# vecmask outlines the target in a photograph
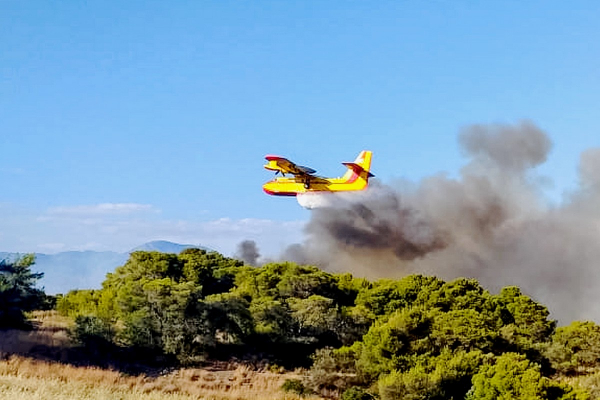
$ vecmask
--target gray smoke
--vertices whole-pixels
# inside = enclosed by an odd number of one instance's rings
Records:
[[[283,256],[301,263],[313,263],[334,271],[348,271],[371,278],[398,277],[411,273],[433,274],[445,279],[460,277],[474,277],[493,292],[506,285],[519,285],[524,292],[548,306],[554,317],[566,322],[575,319],[593,319],[600,322],[600,192],[600,149],[588,150],[582,154],[580,165],[580,189],[573,193],[559,206],[550,206],[541,194],[540,179],[535,174],[535,167],[546,161],[551,145],[548,136],[531,122],[523,122],[517,125],[477,125],[464,129],[459,136],[459,143],[468,161],[461,171],[459,179],[452,179],[442,174],[424,179],[417,184],[401,183],[391,186],[374,182],[367,191],[335,206],[314,210],[307,225],[305,241],[290,248]]]
[[[244,240],[238,244],[236,253],[235,253],[234,257],[242,261],[248,265],[257,266],[260,255],[256,242],[252,240]]]

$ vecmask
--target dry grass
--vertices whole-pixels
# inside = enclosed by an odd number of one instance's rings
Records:
[[[0,331],[0,354],[41,354],[45,355],[49,358],[66,361],[68,350],[71,346],[67,333],[68,327],[72,324],[72,320],[66,317],[62,317],[55,311],[38,311],[30,314],[30,320],[36,328],[30,331],[14,329],[4,330]]]
[[[65,316],[61,316],[57,311],[53,310],[46,311],[34,311],[27,314],[28,319],[36,325],[39,326],[39,329],[46,330],[65,330],[73,325],[73,320],[70,318]]]
[[[96,368],[78,367],[32,360],[24,357],[13,356],[8,359],[0,362],[0,398],[8,398],[17,400],[32,399],[149,399],[200,399],[223,400],[261,399],[270,400],[297,400],[301,397],[284,393],[280,388],[286,378],[298,378],[297,374],[278,374],[267,372],[253,371],[244,366],[230,371],[225,370],[215,371],[203,369],[181,369],[166,375],[155,378],[144,376],[130,377],[115,371]]]
[[[203,369],[179,369],[158,377],[142,376],[128,376],[114,370],[91,367],[79,367],[58,362],[36,360],[31,357],[46,359],[68,361],[70,345],[66,331],[72,323],[71,319],[62,317],[55,312],[48,312],[34,312],[29,317],[38,328],[31,331],[10,330],[0,331],[0,355],[4,354],[5,359],[0,360],[0,399],[27,400],[31,399],[50,400],[77,399],[115,399],[130,400],[145,399],[186,400],[190,399],[233,400],[259,399],[270,400],[299,400],[301,397],[283,392],[280,388],[285,380],[302,378],[301,373],[278,374],[273,372],[257,371],[244,366]]]
[[[146,399],[185,400],[197,398],[185,395],[175,394],[166,394],[157,392],[149,393],[105,386],[99,386],[92,383],[83,384],[78,382],[66,382],[51,378],[26,378],[18,376],[14,376],[10,377],[0,376],[0,395],[2,398],[18,400],[59,400],[86,399],[111,400],[115,399],[128,400]]]

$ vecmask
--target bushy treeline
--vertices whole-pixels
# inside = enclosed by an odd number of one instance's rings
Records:
[[[210,357],[236,355],[242,357],[253,356],[258,359],[269,359],[283,365],[309,365],[311,353],[318,348],[350,344],[362,337],[371,322],[366,315],[357,312],[354,304],[357,294],[370,284],[365,280],[356,279],[349,275],[333,275],[310,266],[301,266],[291,263],[270,264],[259,268],[244,266],[242,262],[198,249],[188,249],[178,255],[153,252],[133,252],[127,263],[108,275],[101,290],[74,290],[58,300],[57,308],[61,313],[79,318],[81,325],[89,325],[94,336],[175,356],[182,362],[192,362]]]
[[[117,344],[175,357],[181,362],[190,363],[220,357],[266,360],[285,366],[311,366],[311,379],[307,386],[322,393],[356,399],[378,397],[383,400],[400,399],[587,399],[587,395],[555,378],[598,366],[600,355],[600,327],[590,322],[579,322],[557,329],[546,308],[525,295],[517,287],[506,287],[494,296],[472,279],[457,279],[449,283],[434,277],[412,275],[399,280],[366,281],[347,274],[331,274],[311,266],[300,266],[293,263],[274,263],[255,268],[213,252],[189,248],[178,255],[153,252],[133,252],[127,263],[108,275],[101,290],[72,291],[58,300],[59,312],[76,317],[75,338],[85,345],[97,348]]]
[[[433,277],[415,275],[396,281],[379,281],[357,296],[357,303],[366,307],[374,322],[362,339],[348,346],[318,350],[314,358],[313,373],[314,384],[319,388],[342,390],[356,386],[378,393],[381,399],[549,399],[584,399],[586,394],[549,378],[560,368],[571,371],[583,365],[583,358],[591,361],[590,365],[598,365],[598,354],[594,355],[592,349],[573,343],[571,339],[585,335],[581,328],[598,331],[595,324],[590,323],[555,329],[555,322],[548,319],[548,310],[520,292],[517,287],[506,287],[497,295],[492,295],[471,279],[460,279],[450,282],[445,282]],[[597,350],[600,341],[587,344]]]

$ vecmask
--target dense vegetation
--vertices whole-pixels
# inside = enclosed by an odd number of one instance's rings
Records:
[[[58,301],[58,311],[77,318],[81,341],[92,340],[117,341],[126,345],[174,356],[182,363],[192,363],[211,357],[225,357],[234,356],[268,360],[289,366],[310,364],[310,354],[318,348],[351,344],[365,333],[369,323],[365,316],[355,313],[354,301],[362,286],[369,286],[367,281],[354,279],[349,275],[336,276],[322,271],[315,267],[301,266],[292,263],[272,264],[259,268],[245,266],[239,261],[197,249],[188,249],[178,255],[153,252],[134,252],[126,264],[108,275],[101,290],[72,291]]]
[[[568,326],[557,328],[545,307],[522,293],[517,287],[507,287],[492,295],[475,280],[462,278],[449,282],[431,276],[411,275],[399,280],[380,280],[372,282],[345,274],[330,274],[315,267],[283,262],[253,267],[215,253],[189,248],[178,255],[153,252],[134,252],[126,263],[107,276],[102,289],[73,291],[58,299],[57,309],[77,321],[71,337],[90,351],[91,358],[118,348],[136,349],[184,364],[194,364],[213,359],[235,359],[288,367],[309,366],[311,379],[303,382],[288,382],[289,390],[306,393],[311,391],[345,399],[549,399],[588,399],[590,394],[580,387],[568,385],[574,376],[591,375],[600,367],[600,327],[592,322],[574,322]]]

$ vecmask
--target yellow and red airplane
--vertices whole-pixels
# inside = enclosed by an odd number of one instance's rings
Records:
[[[267,194],[281,196],[296,196],[299,194],[315,192],[332,192],[355,191],[363,190],[367,188],[369,178],[373,176],[370,171],[372,152],[364,150],[358,156],[354,162],[346,162],[342,163],[349,169],[341,178],[326,178],[315,175],[316,171],[314,169],[298,165],[285,158],[273,155],[264,156],[268,162],[264,167],[269,170],[275,171],[276,175],[280,172],[284,177],[278,177],[264,184],[263,189]],[[290,174],[294,177],[286,177],[285,174]]]

